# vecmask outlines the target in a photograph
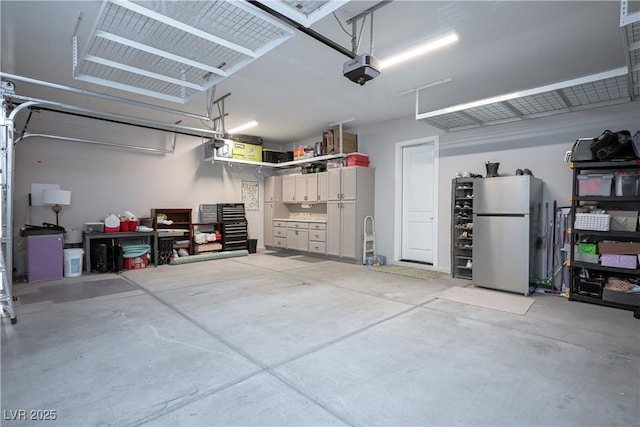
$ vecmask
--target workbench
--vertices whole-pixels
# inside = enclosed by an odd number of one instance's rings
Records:
[[[151,253],[153,260],[154,266],[158,266],[158,232],[154,230],[155,231],[141,232],[136,231],[132,232],[91,233],[84,233],[85,272],[91,273],[91,254],[90,252],[92,240],[111,240],[112,245],[121,245],[121,240],[129,238],[141,238],[146,239],[151,247]]]

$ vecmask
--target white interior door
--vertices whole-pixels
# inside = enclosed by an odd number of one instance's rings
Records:
[[[428,263],[434,263],[434,192],[435,184],[434,163],[435,147],[433,142],[427,142],[422,144],[410,145],[402,147],[402,186],[401,261],[414,261]]]

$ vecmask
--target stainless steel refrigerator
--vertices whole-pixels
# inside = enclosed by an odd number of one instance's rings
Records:
[[[541,250],[541,238],[542,180],[528,175],[518,176],[485,178],[474,181],[473,226],[473,283],[477,286],[521,293],[527,296],[530,292],[530,281],[540,278],[542,257]]]

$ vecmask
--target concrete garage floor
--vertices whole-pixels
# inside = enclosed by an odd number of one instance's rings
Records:
[[[605,426],[640,426],[640,322],[628,311],[568,301],[560,297],[534,295],[535,302],[526,314],[518,315],[432,297],[451,286],[469,286],[469,282],[448,277],[424,280],[371,271],[363,266],[304,257],[281,257],[260,253],[242,257],[129,271],[120,275],[96,274],[50,282],[16,284],[18,324],[12,326],[7,318],[2,319],[2,425],[75,426],[335,425]],[[34,417],[51,416],[55,410],[55,421],[36,421]]]

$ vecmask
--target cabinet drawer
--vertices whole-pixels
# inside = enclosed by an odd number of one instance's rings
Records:
[[[326,231],[322,230],[310,230],[309,233],[309,238],[310,242],[325,242],[326,240]]]
[[[281,237],[286,238],[286,230],[288,229],[281,227],[274,227],[273,232],[274,237]]]
[[[289,222],[288,224],[288,228],[301,229],[308,229],[308,223],[304,222]]]
[[[274,237],[274,246],[282,248],[286,248],[286,237]]]
[[[326,230],[326,224],[324,223],[310,223],[309,225],[309,229],[312,230]]]
[[[326,246],[325,242],[310,241],[309,244],[309,252],[312,253],[326,254]]]
[[[273,226],[276,227],[287,227],[287,222],[285,221],[279,221],[275,220],[277,221],[273,221]]]

